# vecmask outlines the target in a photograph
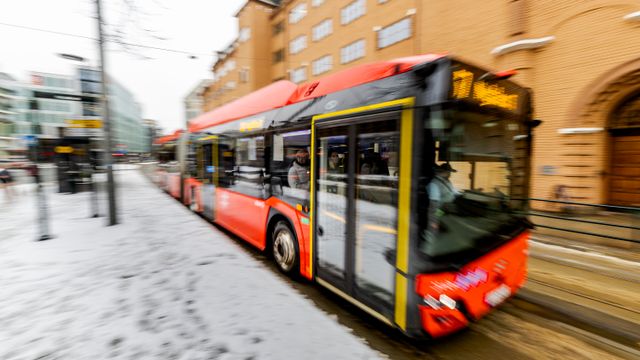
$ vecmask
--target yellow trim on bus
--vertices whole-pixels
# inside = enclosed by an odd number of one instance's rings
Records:
[[[385,316],[380,313],[376,311],[335,287],[326,281],[316,276],[316,281],[322,286],[337,294],[346,300],[350,302],[369,314],[373,316],[388,325],[393,327],[393,325]]]
[[[406,275],[408,272],[409,254],[410,214],[412,168],[413,148],[413,122],[414,112],[412,108],[407,108],[402,111],[401,120],[400,143],[400,167],[398,197],[398,231],[396,253],[396,266],[397,270],[396,277],[395,322],[402,330],[406,330],[407,282]],[[413,99],[410,99],[410,105],[413,106]]]
[[[214,141],[213,143],[212,141],[212,165],[214,166],[213,179],[213,184],[217,187],[219,184],[219,173],[220,169],[219,168],[218,147],[219,143],[218,141]],[[217,140],[217,135],[216,138]]]
[[[196,139],[199,141],[204,141],[209,140],[218,139],[218,136],[216,135],[212,135],[208,136]]]
[[[309,276],[312,280],[314,275],[313,268],[314,249],[315,209],[315,159],[316,155],[315,136],[315,121],[316,117],[313,116],[311,126],[311,148],[309,152],[311,156],[310,167],[310,190],[309,229],[309,249],[308,270]]]
[[[312,127],[318,119],[319,120],[341,116],[349,115],[357,113],[381,109],[390,107],[399,106],[407,107],[409,106],[413,106],[414,102],[414,98],[405,98],[401,99],[395,100],[355,108],[347,109],[325,114],[320,114],[313,117],[312,122]]]
[[[406,331],[406,322],[407,306],[406,302],[407,292],[407,280],[406,276],[396,271],[395,281],[396,289],[395,288],[396,296],[396,300],[394,309],[395,321],[398,327],[405,331]]]

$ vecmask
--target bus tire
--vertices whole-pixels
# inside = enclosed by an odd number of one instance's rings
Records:
[[[280,220],[275,226],[272,235],[272,250],[271,250],[274,261],[280,271],[288,275],[293,276],[297,274],[299,269],[299,251],[297,239],[295,235],[286,221]]]

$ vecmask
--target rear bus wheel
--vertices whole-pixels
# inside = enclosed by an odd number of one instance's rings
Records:
[[[299,251],[296,236],[285,221],[279,221],[275,227],[272,236],[272,253],[274,260],[280,271],[288,275],[293,275],[297,274],[299,265]]]

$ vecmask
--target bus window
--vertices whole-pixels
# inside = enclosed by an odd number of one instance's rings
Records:
[[[267,192],[265,188],[264,177],[266,172],[264,155],[265,151],[264,136],[253,136],[255,137],[237,138],[236,142],[234,164],[234,180],[230,188],[235,191],[251,196],[263,199],[267,197]]]
[[[213,175],[212,148],[212,143],[205,143],[197,146],[197,169],[198,179],[202,181],[206,184],[213,183]]]
[[[272,195],[276,196],[295,207],[298,204],[308,205],[310,182],[310,130],[303,130],[273,135],[271,171],[271,191]]]
[[[232,187],[234,183],[234,173],[235,151],[235,140],[227,137],[220,136],[218,142],[218,169],[215,169],[218,177],[218,186],[226,188]]]
[[[492,244],[522,227],[522,216],[515,212],[523,207],[521,202],[509,200],[511,195],[526,193],[525,183],[516,179],[524,177],[524,155],[520,154],[517,142],[527,138],[521,134],[526,132],[524,126],[517,126],[517,119],[505,114],[458,109],[445,111],[440,121],[427,121],[425,128],[425,146],[432,148],[425,152],[424,165],[426,182],[421,185],[425,187],[420,194],[427,199],[419,202],[428,208],[421,214],[426,220],[420,221],[422,229],[421,251],[432,257],[475,251],[480,248],[489,248]]]

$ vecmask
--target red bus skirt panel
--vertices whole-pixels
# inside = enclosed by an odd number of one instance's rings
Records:
[[[215,222],[225,227],[259,249],[264,251],[266,244],[266,225],[269,209],[264,200],[259,199],[223,189],[217,187],[215,208],[216,213]]]

